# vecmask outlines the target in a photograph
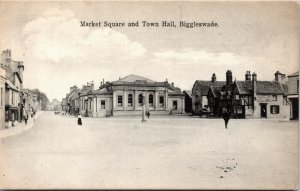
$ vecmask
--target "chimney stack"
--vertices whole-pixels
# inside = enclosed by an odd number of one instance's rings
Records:
[[[282,83],[282,80],[284,76],[284,74],[283,74],[278,71],[275,73],[275,81]]]
[[[172,82],[171,85],[172,88],[174,88],[174,82]]]
[[[251,81],[251,75],[250,71],[246,71],[245,77],[245,81]]]
[[[232,82],[232,74],[231,70],[227,70],[226,75],[226,85],[229,86]]]
[[[213,82],[216,82],[216,76],[214,72],[212,75],[211,81]]]
[[[254,104],[255,99],[256,100],[257,86],[257,76],[255,72],[254,71],[252,75],[252,79],[253,93],[253,110],[255,105]]]

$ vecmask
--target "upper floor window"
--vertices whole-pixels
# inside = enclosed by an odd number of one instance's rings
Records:
[[[272,97],[272,101],[277,101],[277,95],[273,95]]]
[[[3,88],[1,86],[1,106],[3,106]]]
[[[14,92],[12,90],[11,102],[13,106],[14,103]]]

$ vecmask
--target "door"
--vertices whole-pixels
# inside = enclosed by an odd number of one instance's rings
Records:
[[[267,118],[267,104],[260,104],[261,110],[261,118]]]
[[[177,110],[177,101],[173,101],[173,109],[176,110]]]

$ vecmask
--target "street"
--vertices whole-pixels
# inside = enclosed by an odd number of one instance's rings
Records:
[[[92,188],[153,188],[218,189],[273,189],[291,189],[296,188],[298,179],[298,121],[276,120],[269,120],[231,119],[226,130],[222,119],[193,118],[186,116],[154,116],[142,124],[140,116],[129,117],[83,118],[83,126],[77,126],[77,118],[68,116],[56,115],[52,112],[44,112],[39,117],[32,128],[20,134],[1,139],[0,168],[0,188]]]

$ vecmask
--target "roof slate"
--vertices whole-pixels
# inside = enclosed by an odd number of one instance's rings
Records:
[[[203,96],[207,96],[208,94],[208,93],[210,86],[222,86],[226,84],[226,82],[224,81],[214,81],[216,82],[209,81],[197,80],[195,83],[199,89],[195,90],[197,91],[197,90],[201,91],[201,95]],[[194,86],[195,88],[195,85]],[[194,92],[194,89],[193,90]]]
[[[257,81],[257,88],[256,92],[259,94],[284,94],[285,91],[280,83],[281,82],[273,81]],[[236,81],[236,83],[238,90],[240,94],[252,94],[253,92],[253,88],[252,81]]]

